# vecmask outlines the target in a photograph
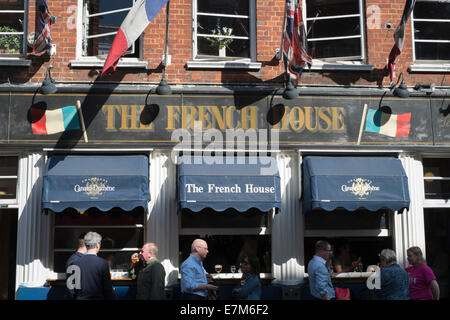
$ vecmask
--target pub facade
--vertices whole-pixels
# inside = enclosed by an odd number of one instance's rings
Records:
[[[56,54],[28,58],[25,51],[0,57],[2,80],[0,84],[0,150],[0,223],[3,251],[9,255],[2,263],[1,299],[59,299],[64,285],[66,259],[75,251],[78,235],[93,229],[103,237],[100,255],[109,261],[118,298],[131,299],[135,284],[126,278],[131,256],[146,242],[155,242],[159,248],[158,257],[165,269],[169,297],[176,299],[179,293],[179,266],[188,255],[193,239],[204,238],[211,250],[203,265],[223,289],[239,281],[241,254],[249,252],[259,257],[265,299],[309,299],[307,267],[316,240],[328,239],[337,253],[341,243],[346,242],[363,264],[360,270],[336,274],[335,282],[351,287],[354,298],[358,298],[372,274],[368,267],[378,264],[378,253],[385,248],[395,249],[400,265],[407,267],[406,249],[419,245],[438,279],[442,298],[448,298],[448,207],[448,159],[450,155],[449,83],[447,78],[449,58],[445,44],[434,61],[429,62],[428,52],[415,37],[411,40],[411,24],[407,24],[407,42],[396,66],[397,73],[404,72],[408,97],[398,97],[383,71],[393,40],[388,13],[392,10],[375,1],[350,0],[338,2],[347,11],[357,7],[357,25],[362,27],[360,43],[342,36],[348,51],[358,45],[357,54],[338,50],[333,41],[318,45],[312,68],[302,74],[295,98],[284,96],[283,62],[277,59],[285,1],[243,1],[233,14],[219,1],[170,1],[172,14],[187,17],[189,22],[170,20],[172,34],[187,35],[192,44],[185,44],[183,36],[168,38],[172,64],[161,67],[161,53],[149,53],[144,49],[150,46],[163,50],[165,9],[155,18],[130,54],[121,59],[113,76],[98,76],[112,39],[90,36],[107,32],[98,28],[95,14],[124,10],[128,5],[98,1],[72,0],[72,11],[60,12],[62,23],[53,25]],[[203,30],[192,32],[191,21],[213,30],[219,16],[227,23],[247,27],[248,35],[237,32],[224,57],[210,47]],[[71,106],[75,113],[59,132],[53,132],[54,111]],[[43,94],[41,82],[47,75],[50,61],[58,92]],[[318,1],[301,1],[305,21],[315,18],[314,9],[322,8]],[[16,6],[24,5],[29,30],[34,26],[33,1],[9,1]],[[370,39],[387,31],[382,47],[386,55],[379,58]],[[157,89],[163,67],[172,93],[160,96]],[[73,28],[75,48],[64,41],[65,29]],[[414,11],[410,23],[425,24],[427,18]],[[429,10],[434,14],[437,7],[450,10],[449,4],[437,1]],[[270,4],[278,14],[269,18],[264,12]],[[221,290],[219,298],[230,298],[228,290]],[[82,21],[93,23],[92,29],[84,29]],[[380,19],[378,28],[367,16]],[[329,18],[343,13],[338,11],[326,13]],[[263,39],[261,31],[269,32],[269,39]],[[343,61],[326,55],[344,56]],[[278,28],[268,28],[276,20]],[[321,39],[318,25],[315,37]],[[427,5],[419,1],[422,11]],[[402,15],[396,15],[395,26]]]

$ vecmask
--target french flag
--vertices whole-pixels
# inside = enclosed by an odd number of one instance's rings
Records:
[[[408,19],[415,6],[416,0],[407,0],[404,9],[400,23],[396,29],[394,35],[394,39],[395,43],[389,55],[388,64],[388,69],[391,83],[393,81],[395,65],[395,60],[398,55],[402,52],[405,36],[405,26]]]
[[[365,131],[370,132],[381,134],[392,137],[408,137],[410,132],[411,113],[399,114],[392,114],[384,112],[380,110],[369,109],[367,114]]]
[[[69,130],[80,130],[80,120],[78,112],[76,106],[68,106],[53,110],[49,110],[37,108],[30,108],[31,116],[32,128],[33,134],[38,135],[46,135],[53,134]]]
[[[137,0],[122,23],[115,37],[102,70],[101,76],[112,73],[117,68],[118,61],[138,38],[141,35],[148,25],[168,1],[169,0]]]

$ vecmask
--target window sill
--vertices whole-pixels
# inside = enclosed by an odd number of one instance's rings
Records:
[[[30,66],[32,61],[30,59],[20,58],[22,57],[16,58],[17,57],[12,58],[6,57],[1,57],[0,55],[0,66],[7,66],[24,67],[28,67]]]
[[[370,64],[365,64],[360,62],[352,61],[338,61],[334,63],[330,63],[318,60],[313,60],[312,67],[311,65],[311,70],[315,71],[318,70],[328,70],[332,71],[336,70],[343,71],[372,71],[374,67]]]
[[[212,61],[194,60],[192,61],[188,61],[186,65],[188,69],[239,69],[256,70],[260,70],[262,64],[258,62],[244,61],[240,60],[236,61]]]
[[[77,60],[71,60],[69,66],[72,68],[103,68],[105,61],[106,60],[96,59],[81,59]],[[142,68],[146,69],[148,66],[148,62],[135,59],[119,59],[119,63],[118,63],[117,67],[122,68]]]
[[[422,64],[419,63],[409,66],[408,71],[412,73],[417,72],[417,73],[424,72],[433,72],[446,73],[450,72],[450,64]]]

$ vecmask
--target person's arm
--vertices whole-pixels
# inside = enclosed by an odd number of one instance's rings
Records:
[[[438,284],[436,280],[432,280],[430,283],[431,289],[433,295],[433,299],[435,300],[439,300],[440,298],[440,289]]]
[[[250,293],[258,288],[260,285],[258,277],[252,277],[252,278],[246,281],[242,287],[238,290],[236,290],[236,297],[239,299],[243,299],[247,298]]]

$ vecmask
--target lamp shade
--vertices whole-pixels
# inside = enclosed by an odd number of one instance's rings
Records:
[[[57,88],[54,80],[48,77],[46,77],[42,84],[40,89],[41,93],[45,95],[48,94],[52,94],[57,92]]]

